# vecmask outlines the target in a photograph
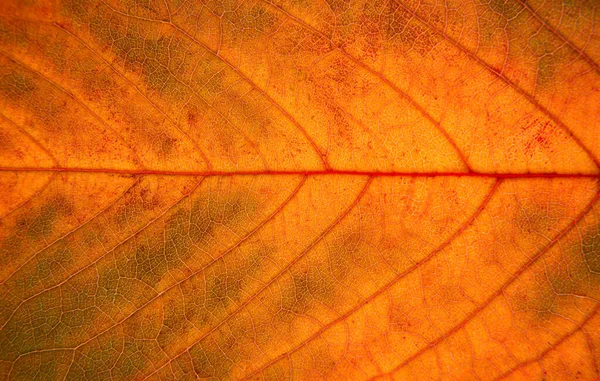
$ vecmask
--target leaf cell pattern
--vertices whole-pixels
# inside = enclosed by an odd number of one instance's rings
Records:
[[[498,380],[598,380],[600,372],[600,4],[593,0],[142,0],[8,0],[0,3],[0,380]]]

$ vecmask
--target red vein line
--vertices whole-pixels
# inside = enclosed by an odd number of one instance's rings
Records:
[[[553,172],[521,173],[461,172],[421,172],[399,171],[372,171],[350,170],[258,170],[236,171],[174,171],[170,170],[136,169],[93,168],[73,167],[50,167],[46,168],[40,167],[0,167],[0,172],[59,172],[92,173],[106,173],[120,175],[147,175],[170,176],[237,176],[260,175],[303,175],[307,176],[328,175],[339,175],[385,177],[467,177],[504,178],[579,178],[600,179],[600,173],[559,173]]]
[[[522,0],[517,0],[520,4],[528,10],[546,29],[550,31],[561,40],[567,44],[574,51],[591,66],[592,66],[597,73],[600,73],[600,68],[598,64],[585,53],[583,49],[580,48],[571,41],[564,35],[559,31],[558,26],[556,27],[551,26],[549,22],[542,18],[526,1]]]
[[[387,85],[398,94],[407,101],[422,115],[443,135],[446,140],[453,148],[461,161],[468,171],[472,171],[465,156],[454,140],[442,126],[440,122],[434,119],[432,115],[422,106],[415,101],[411,96],[402,90],[381,73],[372,68],[361,61],[333,42],[332,39],[319,30],[308,24],[299,18],[293,15],[286,10],[268,0],[262,0],[262,1],[303,27],[319,35],[327,40],[332,46],[357,65],[376,77]]]
[[[276,274],[262,287],[258,290],[249,298],[241,304],[224,319],[192,344],[185,350],[171,358],[167,362],[143,379],[146,380],[179,357],[201,342],[246,307],[273,284],[277,280],[304,257],[323,239],[352,211],[367,192],[374,178],[369,176],[362,189],[355,199],[337,219],[302,251],[301,253],[284,267]]]
[[[588,348],[592,357],[592,361],[596,377],[599,378],[600,374],[598,367],[598,364],[597,359],[595,355],[595,346],[593,342],[593,340],[589,332],[584,328],[582,328],[582,331],[585,335],[588,346]]]
[[[95,119],[103,126],[114,133],[125,145],[131,152],[140,167],[145,168],[142,161],[135,151],[121,135],[118,131],[113,128],[108,124],[96,113],[88,107],[88,106],[69,91],[52,80],[42,73],[28,66],[5,51],[0,49],[0,53],[21,67],[33,73],[41,78],[63,93],[74,101],[90,115]]]
[[[40,143],[38,139],[29,134],[26,130],[4,115],[5,114],[0,113],[0,117],[12,125],[31,140],[31,141],[46,153],[55,165],[59,165],[58,161],[46,147]],[[28,203],[33,199],[39,195],[47,188],[48,188],[58,173],[53,173],[49,178],[45,184],[41,187],[33,194],[25,200],[17,205],[11,210],[7,212],[0,216],[0,221],[13,213]]]
[[[565,341],[581,330],[583,331],[583,327],[594,317],[600,308],[600,303],[598,303],[590,313],[586,316],[584,320],[580,323],[576,327],[547,348],[536,357],[525,361],[518,364],[495,379],[494,381],[507,378],[510,375],[518,370],[523,368],[532,363],[540,361],[544,357],[549,353],[554,350],[559,346]]]
[[[342,315],[326,324],[311,336],[292,349],[280,355],[242,379],[246,380],[253,377],[285,358],[290,356],[323,334],[324,332],[338,323],[345,320],[352,315],[361,309],[370,302],[385,292],[402,279],[436,257],[438,253],[448,246],[470,226],[482,212],[496,192],[502,180],[497,180],[492,187],[480,205],[466,222],[461,226],[445,241],[431,252],[424,258],[417,262],[409,268],[399,274],[378,290]]]
[[[302,125],[285,109],[253,81],[227,60],[219,54],[202,43],[190,34],[184,29],[171,22],[169,23],[174,28],[205,49],[227,65],[231,69],[242,78],[248,82],[249,84],[274,105],[276,109],[282,113],[304,136],[312,147],[322,164],[326,170],[330,169],[329,164],[321,152],[315,141],[313,139]]]
[[[464,328],[466,324],[472,320],[475,316],[485,308],[521,275],[539,259],[563,237],[575,227],[593,207],[600,197],[600,189],[595,196],[581,213],[559,234],[510,277],[508,281],[504,283],[501,287],[470,313],[461,322],[438,338],[427,345],[390,371],[377,377],[393,374],[406,365],[423,354],[434,348],[440,343],[455,333]]]
[[[153,101],[145,94],[132,82],[123,74],[110,62],[99,53],[94,50],[91,46],[78,36],[62,25],[56,22],[55,21],[52,25],[62,30],[85,46],[89,50],[99,57],[109,68],[118,75],[128,84],[133,88],[145,99],[182,134],[191,141],[192,144],[200,154],[205,162],[209,170],[212,169],[212,165],[206,154],[190,136],[178,126],[178,124],[169,116]]]
[[[302,126],[295,120],[291,114],[280,105],[253,81],[222,56],[195,38],[184,29],[170,21],[161,20],[146,18],[123,12],[112,7],[103,0],[101,0],[103,4],[113,12],[129,18],[132,18],[148,22],[157,22],[169,25],[174,29],[178,31],[192,41],[203,48],[219,60],[224,63],[239,76],[262,95],[289,120],[301,132],[311,145],[326,170],[331,168],[328,163],[321,153],[318,147],[312,138]]]
[[[480,65],[490,73],[510,86],[517,92],[527,99],[530,103],[543,113],[547,115],[552,121],[562,128],[565,132],[588,156],[600,170],[600,161],[578,137],[556,116],[536,100],[535,97],[507,77],[500,71],[495,69],[482,59],[452,38],[443,31],[439,29],[427,21],[419,14],[406,6],[399,0],[394,0],[395,2],[428,28],[443,37],[460,51],[464,53]]]

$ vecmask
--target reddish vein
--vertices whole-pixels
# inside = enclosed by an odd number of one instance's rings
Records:
[[[374,178],[369,176],[362,189],[355,199],[337,219],[321,234],[314,240],[295,258],[291,261],[249,298],[241,304],[224,319],[183,351],[171,358],[164,364],[156,370],[143,379],[146,379],[157,373],[163,368],[185,353],[208,337],[233,317],[235,316],[266,290],[303,258],[338,225],[341,223],[358,204],[363,197],[367,192]]]
[[[77,167],[0,167],[0,172],[56,172],[79,173],[104,173],[120,175],[146,175],[169,176],[236,176],[269,175],[290,175],[294,176],[301,175],[307,176],[330,175],[368,176],[379,177],[475,177],[505,179],[518,178],[581,178],[600,179],[600,173],[560,173],[556,172],[520,173],[464,172],[445,172],[425,171],[421,172],[413,171],[381,171],[373,170],[369,171],[351,170],[257,170],[223,171],[214,170],[184,171],[144,169],[87,168]]]
[[[390,289],[393,285],[431,260],[440,252],[449,245],[471,225],[481,213],[489,203],[499,186],[502,180],[497,180],[481,204],[466,222],[445,241],[431,252],[424,258],[416,263],[412,266],[398,275],[381,288],[344,314],[332,321],[326,324],[311,336],[292,349],[282,354],[244,378],[249,379],[260,373],[272,365],[296,352],[321,335],[327,330],[336,324],[345,320],[353,314],[357,312],[371,301]]]
[[[544,106],[531,94],[516,83],[511,80],[501,71],[496,69],[474,53],[452,38],[445,32],[439,29],[426,20],[422,15],[414,11],[398,0],[394,0],[395,2],[432,31],[445,38],[450,44],[454,45],[457,49],[465,54],[494,76],[498,78],[513,88],[518,93],[524,97],[533,105],[550,119],[564,130],[569,136],[586,154],[594,163],[600,169],[600,161],[590,149],[582,142],[580,138],[573,133],[560,119]]]
[[[454,327],[441,336],[436,339],[404,361],[389,372],[381,376],[393,374],[414,360],[430,350],[449,337],[465,327],[467,323],[471,321],[476,316],[485,308],[497,297],[501,294],[529,268],[540,259],[542,255],[555,245],[558,241],[574,228],[585,216],[593,207],[600,197],[600,189],[595,196],[581,213],[559,234],[535,255],[517,271],[495,292],[482,303],[475,308],[467,317]]]

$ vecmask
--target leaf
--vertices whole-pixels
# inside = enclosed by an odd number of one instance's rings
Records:
[[[0,376],[6,380],[381,379],[598,379],[600,355],[600,186],[600,27],[597,1],[453,0],[309,0],[190,1],[186,0],[7,0],[0,3]]]

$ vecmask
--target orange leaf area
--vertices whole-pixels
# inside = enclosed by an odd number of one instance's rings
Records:
[[[0,2],[0,380],[599,380],[600,374],[600,4],[595,0],[128,0],[7,0]]]

